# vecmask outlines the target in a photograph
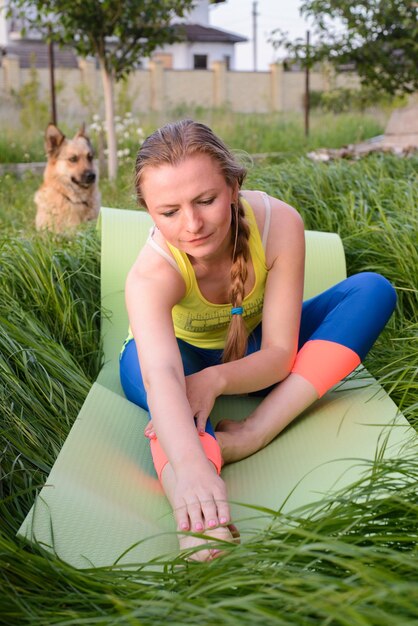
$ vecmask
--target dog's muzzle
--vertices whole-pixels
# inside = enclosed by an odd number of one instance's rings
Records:
[[[72,177],[72,181],[76,184],[83,187],[87,187],[91,185],[95,182],[96,178],[96,173],[92,170],[86,170],[81,176],[79,179]]]

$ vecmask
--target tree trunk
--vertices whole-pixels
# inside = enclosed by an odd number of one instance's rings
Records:
[[[57,117],[56,97],[55,80],[55,72],[54,49],[54,45],[51,39],[48,43],[48,61],[50,81],[50,95],[51,111],[51,115],[50,119],[56,127],[58,122]]]
[[[109,180],[113,180],[116,178],[118,165],[117,160],[117,148],[114,117],[115,119],[114,102],[114,78],[106,69],[104,61],[100,58],[100,66],[103,85],[105,108],[105,118],[107,135],[108,163],[108,176]]]
[[[305,137],[309,137],[309,128],[310,106],[310,33],[309,29],[306,33],[306,56],[305,79],[305,88],[304,101],[305,123]]]

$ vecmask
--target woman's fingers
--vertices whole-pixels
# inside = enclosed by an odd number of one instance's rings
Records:
[[[203,532],[204,530],[204,522],[201,507],[201,503],[197,500],[187,501],[185,498],[180,506],[176,506],[174,510],[178,529],[182,531]]]
[[[222,500],[224,501],[218,501],[217,504],[217,510],[218,514],[219,524],[224,525],[228,524],[230,521],[230,511],[228,503],[226,500]]]
[[[202,512],[204,516],[205,524],[205,529],[211,529],[216,528],[219,524],[219,519],[217,507],[215,502],[212,498],[211,500],[205,502],[202,508]]]
[[[226,485],[220,476],[218,476],[213,465],[208,461],[206,465],[189,468],[180,466],[176,475],[175,488],[171,500],[178,530],[202,533],[212,530],[220,526],[227,525],[230,521],[230,514],[227,499]]]
[[[222,494],[217,497],[209,498],[201,502],[202,513],[205,523],[205,529],[213,529],[220,525],[227,525],[230,521],[230,512],[229,505],[226,499],[226,494]]]
[[[178,530],[183,531],[190,531],[190,522],[188,513],[186,505],[174,508],[174,514],[176,519],[177,525]]]
[[[175,507],[175,515],[178,529],[183,531],[202,532],[215,528],[221,525],[228,525],[230,521],[230,515],[229,506],[226,500],[220,500],[216,501],[211,497],[200,499],[184,500],[182,505]]]
[[[191,493],[188,500],[187,496],[181,499],[179,503],[175,503],[174,510],[178,530],[182,531],[203,532],[205,527],[201,504],[199,500],[194,496]]]
[[[196,426],[199,434],[203,434],[205,432],[206,424],[208,417],[208,416],[201,412],[198,412],[195,417],[196,421]]]
[[[144,430],[144,436],[150,439],[155,439],[156,437],[156,435],[154,429],[152,420],[150,420],[146,426]]]
[[[203,532],[205,529],[205,522],[201,502],[197,501],[192,502],[188,502],[187,507],[190,520],[190,526],[192,531],[197,532]]]

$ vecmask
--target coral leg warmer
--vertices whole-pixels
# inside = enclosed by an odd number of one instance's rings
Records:
[[[219,475],[221,473],[222,461],[220,447],[216,439],[206,432],[202,434],[199,434],[199,439],[207,457],[214,465]],[[168,461],[168,459],[157,438],[150,440],[151,452],[154,464],[159,479],[161,482],[161,475],[164,468]]]
[[[330,341],[315,339],[306,342],[298,353],[293,367],[292,372],[300,375],[313,385],[317,391],[319,397],[323,396],[332,386],[340,381],[357,367],[361,361],[357,353],[342,344]]]

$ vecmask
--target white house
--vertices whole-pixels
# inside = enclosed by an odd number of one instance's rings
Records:
[[[164,67],[174,69],[209,69],[214,61],[224,61],[228,69],[235,69],[235,57],[234,50],[236,43],[248,41],[245,37],[216,28],[210,27],[210,5],[220,3],[226,0],[197,0],[194,8],[188,13],[187,18],[175,20],[183,36],[183,41],[156,50],[151,59],[161,61]],[[27,68],[33,65],[40,68],[48,66],[48,54],[47,47],[38,32],[30,31],[23,37],[21,31],[23,24],[12,18],[6,18],[4,9],[7,4],[7,0],[0,0],[0,52],[4,55],[13,55],[19,58],[20,68]],[[68,48],[61,49],[56,45],[55,54],[55,63],[56,67],[78,68],[78,61],[76,55],[72,49]],[[143,59],[139,61],[142,67],[147,67],[150,59]]]
[[[226,0],[199,0],[184,20],[176,20],[183,31],[185,40],[158,50],[153,54],[152,58],[161,60],[165,67],[173,69],[209,69],[214,61],[224,61],[228,69],[235,70],[235,44],[248,41],[245,37],[217,28],[210,27],[210,5],[219,4]]]

